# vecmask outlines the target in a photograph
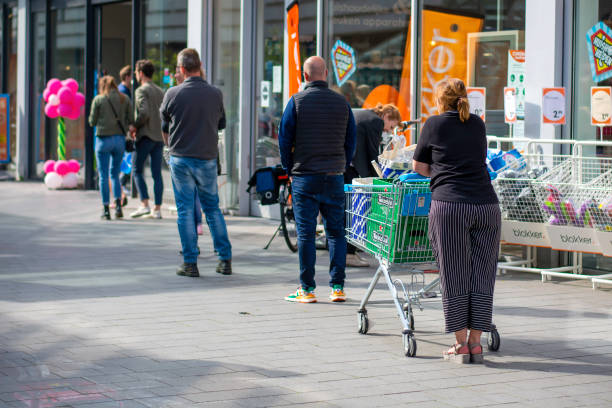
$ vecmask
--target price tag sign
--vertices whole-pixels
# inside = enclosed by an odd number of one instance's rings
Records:
[[[612,87],[591,87],[591,124],[594,126],[608,126],[612,124]]]
[[[486,102],[486,88],[482,87],[467,87],[467,95],[470,107],[470,112],[480,117],[485,122]]]
[[[542,121],[546,124],[566,124],[566,116],[565,112],[566,108],[566,99],[565,88],[561,87],[556,87],[554,88],[543,88],[542,99]]]
[[[505,123],[512,124],[517,123],[517,107],[516,88],[512,87],[504,87],[504,103]]]

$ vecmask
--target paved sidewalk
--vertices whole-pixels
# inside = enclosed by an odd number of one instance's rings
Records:
[[[320,303],[308,305],[292,304],[281,299],[297,285],[297,259],[278,238],[269,252],[261,249],[275,228],[274,223],[256,218],[227,218],[234,249],[234,276],[216,275],[209,235],[201,238],[200,279],[177,277],[173,271],[180,261],[176,220],[169,215],[161,221],[149,219],[99,222],[99,200],[96,192],[45,190],[41,184],[0,182],[0,407],[266,407],[270,406],[341,407],[601,407],[612,407],[612,292],[606,289],[594,291],[586,283],[565,281],[542,284],[536,275],[513,274],[500,278],[496,287],[495,320],[502,337],[500,352],[488,354],[486,366],[460,366],[442,361],[440,352],[454,340],[444,333],[440,299],[424,301],[425,311],[415,311],[418,347],[417,358],[405,358],[401,352],[400,324],[385,288],[376,291],[368,311],[372,325],[369,335],[357,334],[357,307],[375,268],[348,270],[348,303],[329,304],[324,254],[320,253],[318,278]]]

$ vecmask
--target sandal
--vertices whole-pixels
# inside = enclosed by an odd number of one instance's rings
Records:
[[[447,350],[443,352],[443,356],[445,360],[454,362],[460,364],[470,364],[470,354],[469,349],[467,343],[463,343],[459,344],[457,343],[453,345]]]
[[[470,362],[474,364],[484,364],[483,351],[481,344],[479,343],[468,344],[470,355]]]

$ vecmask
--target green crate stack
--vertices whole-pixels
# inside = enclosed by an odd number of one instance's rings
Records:
[[[367,242],[366,246],[369,252],[380,255],[385,259],[392,263],[425,262],[430,262],[434,260],[428,236],[428,217],[403,216],[397,217],[397,221],[377,214],[370,214],[367,223]]]
[[[411,194],[409,190],[415,191],[416,190],[422,191],[424,189],[429,192],[429,182],[419,183],[410,183],[411,187],[407,190],[405,185],[396,185],[392,179],[373,179],[373,185],[378,186],[373,188],[371,209],[372,214],[388,219],[396,219],[401,213],[404,203],[404,199],[407,194]]]

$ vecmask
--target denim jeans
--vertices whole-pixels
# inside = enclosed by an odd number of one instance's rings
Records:
[[[149,154],[151,158],[150,163],[152,177],[154,181],[154,191],[155,205],[162,205],[163,186],[162,173],[161,169],[162,163],[163,142],[156,142],[145,136],[139,139],[136,143],[136,148],[134,154],[134,177],[141,201],[149,199],[148,191],[144,176],[144,165]]]
[[[113,193],[115,199],[121,198],[121,186],[119,176],[122,161],[125,148],[125,137],[121,135],[105,136],[95,138],[95,152],[99,177],[99,186],[103,204],[108,205],[110,201],[109,182],[109,166],[110,168],[110,178],[112,183]]]
[[[316,257],[315,236],[318,212],[322,213],[329,248],[330,264],[330,286],[338,284],[344,286],[346,258],[346,243],[344,227],[344,213],[345,203],[343,181],[343,175],[333,175],[317,174],[309,175],[293,176],[292,188],[293,208],[296,221],[298,238],[298,251],[300,266],[300,284],[304,289],[317,287],[314,278]]]
[[[170,167],[178,214],[178,229],[181,240],[184,259],[184,263],[197,263],[197,233],[194,214],[195,208],[195,193],[196,189],[213,241],[214,248],[217,252],[220,260],[230,260],[232,256],[231,247],[228,236],[224,217],[219,207],[219,201],[217,181],[217,160],[203,160],[194,158],[170,156]]]

